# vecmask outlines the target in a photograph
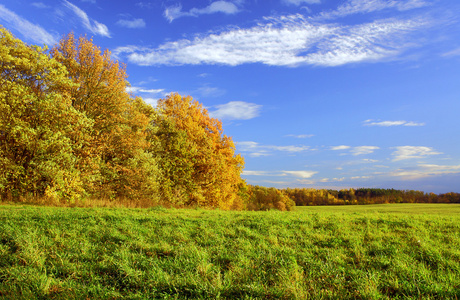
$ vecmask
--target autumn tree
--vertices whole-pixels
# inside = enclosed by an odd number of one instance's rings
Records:
[[[72,106],[71,95],[65,91],[80,89],[79,85],[68,79],[68,73],[65,68],[46,54],[46,49],[36,46],[29,46],[14,37],[4,28],[0,26],[0,186],[0,193],[7,198],[16,198],[27,195],[41,196],[45,195],[58,198],[73,199],[80,197],[84,192],[79,166],[80,162],[74,151],[83,148],[86,136],[93,122]]]
[[[251,186],[250,184],[248,194],[249,192],[249,198],[247,204],[247,210],[266,210],[275,209],[283,211],[290,211],[296,206],[295,202],[280,190],[272,187],[270,188],[259,186]]]
[[[190,97],[183,97],[178,94],[171,94],[166,98],[158,101],[157,113],[154,119],[155,129],[150,138],[152,142],[152,150],[159,158],[159,164],[162,172],[161,183],[162,196],[169,200],[172,204],[185,206],[194,205],[228,209],[238,207],[242,207],[241,200],[238,194],[243,185],[240,176],[244,163],[243,158],[239,155],[235,155],[235,147],[231,138],[223,134],[221,121],[210,117],[200,103]]]
[[[77,153],[90,167],[85,170],[86,186],[92,193],[112,198],[118,196],[129,197],[150,196],[154,195],[156,190],[157,174],[156,163],[152,155],[147,151],[149,144],[146,139],[148,127],[154,111],[139,98],[135,98],[127,92],[128,83],[125,66],[111,59],[109,50],[103,51],[93,43],[91,39],[83,37],[76,39],[73,34],[69,34],[58,43],[51,51],[52,56],[66,67],[69,73],[69,77],[76,85],[67,88],[63,91],[70,94],[72,105],[75,109],[85,114],[93,123],[90,141]]]

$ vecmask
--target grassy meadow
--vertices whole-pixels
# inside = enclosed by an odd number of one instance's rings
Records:
[[[190,209],[172,209],[82,208],[0,205],[0,299],[338,299],[460,299],[460,204],[394,204],[389,205],[300,207],[291,212],[249,212]]]

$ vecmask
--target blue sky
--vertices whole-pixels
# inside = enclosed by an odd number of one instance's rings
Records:
[[[41,1],[2,0],[0,4],[0,23],[26,43],[52,46],[66,33],[87,34],[101,48],[110,50],[114,58],[126,63],[132,92],[154,105],[157,100],[172,92],[190,95],[205,105],[212,116],[222,119],[225,133],[233,138],[246,163],[243,175],[248,183],[274,187],[355,188],[362,187],[412,189],[438,193],[460,192],[460,2],[456,0],[200,0],[193,1],[175,0],[45,0]]]

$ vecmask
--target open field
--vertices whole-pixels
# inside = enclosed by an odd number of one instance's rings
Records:
[[[166,209],[160,208],[147,209],[69,208],[26,206],[0,206],[0,299],[122,299],[233,299],[237,298],[248,299],[384,299],[388,298],[413,299],[460,299],[460,205],[406,204],[338,207],[302,207],[292,212],[250,212]]]

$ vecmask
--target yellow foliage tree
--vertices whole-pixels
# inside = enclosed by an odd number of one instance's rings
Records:
[[[132,97],[126,90],[129,85],[124,65],[112,60],[108,50],[102,52],[89,38],[81,37],[77,40],[73,34],[69,34],[58,43],[51,51],[52,56],[66,67],[70,77],[77,85],[67,90],[71,97],[73,107],[84,113],[94,122],[91,134],[91,139],[78,155],[93,166],[85,171],[88,179],[87,186],[92,193],[112,198],[116,196],[135,197],[152,195],[155,191],[157,173],[155,160],[147,151],[149,144],[146,139],[147,129],[154,111],[139,98]]]
[[[83,145],[92,123],[84,114],[79,112],[72,107],[70,94],[62,91],[80,88],[67,78],[68,74],[65,68],[46,54],[44,49],[37,46],[28,46],[18,39],[14,38],[6,29],[0,26],[0,186],[0,193],[7,198],[15,198],[28,195],[41,196],[46,195],[61,199],[73,200],[83,195],[84,191],[79,167],[81,161],[75,154]]]
[[[154,119],[155,130],[151,136],[153,151],[158,155],[160,167],[162,173],[161,188],[163,197],[174,204],[188,206],[193,205],[226,209],[243,208],[239,194],[242,184],[240,176],[244,165],[244,159],[239,155],[235,155],[235,147],[231,138],[223,134],[221,121],[210,117],[201,104],[190,97],[183,97],[178,94],[172,94],[166,98],[158,101],[157,113]]]

